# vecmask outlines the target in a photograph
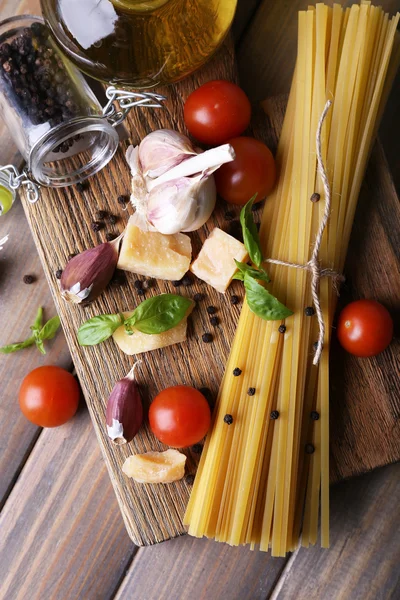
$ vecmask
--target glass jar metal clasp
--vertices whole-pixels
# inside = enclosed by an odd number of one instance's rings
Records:
[[[39,198],[39,190],[40,186],[36,182],[31,179],[27,169],[26,168],[20,173],[18,169],[14,165],[11,164],[3,166],[0,166],[0,172],[3,172],[8,178],[8,184],[11,190],[17,190],[22,186],[26,186],[27,190],[27,198],[30,203],[35,203]]]
[[[166,99],[166,97],[160,94],[148,92],[135,92],[117,88],[114,86],[109,86],[106,91],[106,96],[109,100],[103,109],[103,116],[109,120],[113,127],[115,127],[121,123],[125,119],[132,107],[163,108],[163,103]],[[119,106],[121,110],[117,110],[115,106],[114,102],[118,102]]]

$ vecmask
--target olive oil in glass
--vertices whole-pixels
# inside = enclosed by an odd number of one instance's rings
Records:
[[[204,64],[222,43],[232,22],[238,0],[41,0],[43,15],[61,49],[80,69],[95,78],[115,85],[136,88],[148,88],[161,84],[168,84],[185,77]]]

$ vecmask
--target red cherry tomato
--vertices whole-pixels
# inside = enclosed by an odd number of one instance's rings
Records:
[[[373,300],[360,300],[351,303],[344,308],[339,316],[338,327],[337,331],[339,342],[346,351],[358,357],[367,357],[374,356],[385,350],[392,340],[393,334],[393,322],[389,313],[385,307],[378,302]]]
[[[236,159],[223,165],[215,172],[215,179],[218,193],[225,201],[239,205],[245,205],[256,193],[258,201],[266,197],[273,189],[276,177],[275,161],[271,152],[265,144],[251,137],[240,137],[229,140],[235,151]]]
[[[156,437],[164,444],[178,448],[190,446],[200,441],[206,434],[210,426],[211,415],[209,406],[204,396],[197,390],[188,386],[180,385],[167,388],[159,393],[150,405],[149,416],[150,427]]]
[[[234,84],[224,80],[214,80],[203,85],[189,95],[184,106],[184,120],[191,135],[204,144],[213,145],[219,145],[225,143],[228,139],[240,135],[249,125],[251,114],[251,105],[246,95],[241,88]]]
[[[56,366],[42,366],[31,371],[23,380],[19,393],[19,402],[21,410],[27,419],[33,423],[42,427],[56,427],[62,425],[72,418],[78,407],[80,392],[79,386],[76,380],[68,371]]]

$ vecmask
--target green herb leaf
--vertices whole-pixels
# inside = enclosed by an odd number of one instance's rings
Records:
[[[15,352],[33,345],[35,343],[35,339],[34,336],[33,336],[22,342],[17,343],[4,346],[0,348],[0,353],[6,354],[10,354]]]
[[[240,213],[240,219],[245,247],[249,254],[251,261],[259,268],[263,260],[258,231],[253,218],[252,207],[257,195],[256,193],[243,208]]]
[[[285,319],[294,313],[281,303],[252,277],[246,273],[244,276],[244,284],[246,291],[247,302],[250,309],[256,315],[265,320],[278,320]]]
[[[60,326],[60,317],[56,316],[46,322],[42,329],[40,331],[39,336],[41,341],[52,339],[56,334]]]
[[[42,328],[43,320],[43,309],[44,308],[40,307],[39,308],[36,315],[35,320],[33,324],[30,328],[32,331],[38,331]]]
[[[268,283],[271,281],[267,273],[264,269],[257,269],[251,266],[246,263],[240,262],[235,259],[235,263],[239,270],[235,274],[232,279],[236,279],[244,281],[244,276],[246,273],[251,277],[256,280],[260,280],[264,281]]]
[[[81,325],[78,331],[78,341],[81,346],[89,346],[98,344],[108,339],[124,322],[123,316],[119,314],[112,314],[110,315],[101,315],[91,318]]]
[[[182,296],[171,294],[163,294],[150,298],[141,303],[135,310],[132,316],[125,321],[125,327],[134,327],[141,332],[147,334],[158,334],[166,331],[178,325],[186,315],[188,310],[193,303],[191,299]]]
[[[45,355],[46,353],[43,342],[42,340],[36,340],[36,345],[37,349],[41,352],[41,354]]]

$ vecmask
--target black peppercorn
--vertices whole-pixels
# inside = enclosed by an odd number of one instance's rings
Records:
[[[211,343],[213,339],[213,338],[212,334],[207,332],[202,335],[202,339],[204,343]]]
[[[212,314],[211,315],[216,313],[216,308],[213,306],[208,306],[206,309],[208,314]]]
[[[108,242],[112,241],[116,238],[116,234],[109,232],[107,232],[105,236],[106,237],[106,241],[108,241]]]
[[[316,411],[312,411],[310,415],[311,419],[315,421],[319,420],[320,416],[318,412]]]
[[[256,389],[254,387],[250,387],[247,392],[248,395],[250,396],[254,396],[255,394]]]
[[[91,224],[91,228],[94,232],[98,232],[104,227],[103,223],[102,223],[98,221],[93,221]]]
[[[318,193],[313,193],[310,198],[311,202],[315,203],[319,201],[320,199],[320,194]]]
[[[143,287],[143,282],[140,280],[135,280],[134,283],[134,287],[137,289],[142,289]]]
[[[210,321],[211,325],[216,326],[220,325],[219,324],[219,320],[217,316],[212,316],[210,319]]]
[[[136,290],[138,295],[141,296],[145,295],[145,290],[142,288],[140,288]]]
[[[148,289],[152,287],[153,287],[154,283],[154,279],[150,279],[144,280],[142,285],[143,289]]]
[[[233,375],[236,377],[241,375],[242,371],[240,368],[236,367],[233,371]]]
[[[185,478],[186,483],[189,485],[193,485],[195,478],[196,477],[192,474],[188,474]]]
[[[35,277],[31,275],[25,275],[23,278],[23,282],[28,285],[33,283],[35,281]]]
[[[271,421],[272,420],[277,420],[279,417],[279,413],[280,415],[279,411],[275,410],[273,410],[270,414]]]
[[[311,306],[307,306],[304,311],[305,315],[309,317],[314,315],[315,313],[315,311],[313,307]]]
[[[224,422],[229,425],[231,425],[233,423],[233,419],[232,415],[228,414],[227,413],[224,417]]]
[[[119,218],[114,215],[110,215],[108,219],[108,220],[111,225],[115,225],[117,223],[118,219]]]
[[[278,332],[282,334],[284,334],[286,331],[286,326],[284,325],[280,325],[278,329]]]
[[[175,280],[171,281],[171,282],[174,287],[178,287],[182,285],[182,280]]]
[[[126,278],[125,274],[121,271],[119,271],[117,270],[112,278],[111,282],[113,285],[117,285],[121,286],[125,284],[126,282]]]
[[[310,454],[310,455],[314,453],[315,449],[314,445],[310,443],[307,443],[305,446],[305,450],[306,454]]]
[[[129,200],[129,198],[127,196],[121,195],[119,197],[118,195],[117,201],[121,206],[125,206]]]
[[[197,454],[201,454],[203,449],[203,446],[200,444],[194,444],[192,447],[192,451]]]
[[[107,214],[107,212],[103,210],[99,210],[96,214],[96,220],[102,221],[106,218]]]
[[[236,305],[239,303],[239,297],[236,295],[232,295],[230,299],[231,300],[231,304]]]
[[[194,301],[196,302],[200,302],[202,299],[203,301],[204,295],[201,293],[196,293],[193,297]]]
[[[189,274],[185,274],[183,278],[181,280],[182,286],[183,284],[186,288],[187,287],[191,285],[192,285],[192,279]]]
[[[232,211],[227,211],[224,216],[226,220],[230,220],[229,221],[235,218],[235,213]]]
[[[63,272],[62,269],[58,269],[55,273],[55,275],[57,279],[61,279],[62,273]]]

